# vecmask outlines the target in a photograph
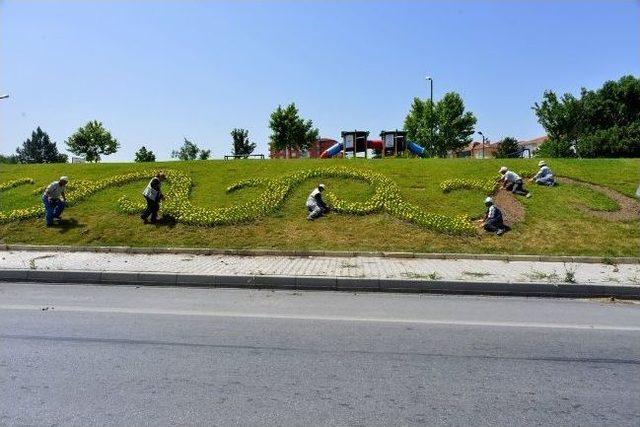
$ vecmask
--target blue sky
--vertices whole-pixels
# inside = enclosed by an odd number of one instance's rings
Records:
[[[338,138],[341,129],[364,129],[376,134],[385,128],[401,128],[413,96],[429,97],[425,75],[433,75],[436,100],[449,90],[459,92],[478,120],[476,127],[494,141],[509,135],[524,139],[544,134],[531,109],[545,89],[577,93],[582,86],[593,88],[625,74],[640,75],[640,3],[636,1],[257,1],[90,1],[34,1],[0,0],[0,91],[12,97],[0,101],[0,152],[11,153],[39,125],[64,149],[64,141],[73,131],[91,119],[101,120],[121,144],[121,150],[104,161],[129,161],[142,144],[155,151],[159,159],[167,159],[185,136],[219,157],[230,153],[230,129],[243,126],[258,145],[257,152],[267,152],[269,114],[279,104],[296,103],[303,117],[312,119],[323,137]]]

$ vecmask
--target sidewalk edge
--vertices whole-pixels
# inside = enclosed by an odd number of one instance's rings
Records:
[[[470,281],[451,281],[400,279],[303,276],[219,275],[203,275],[172,273],[120,272],[7,269],[0,269],[0,281],[32,282],[56,284],[77,284],[147,286],[192,287],[214,287],[258,289],[312,290],[387,292],[488,295],[547,297],[595,297],[640,298],[640,286],[628,285],[595,285],[560,283],[514,283]]]
[[[579,263],[630,264],[640,264],[640,257],[579,256],[544,255],[526,254],[484,254],[462,253],[425,253],[403,252],[369,251],[336,251],[314,250],[286,250],[264,249],[225,249],[203,248],[163,247],[96,246],[35,245],[22,244],[0,244],[0,251],[33,251],[115,253],[136,254],[182,254],[207,255],[258,256],[284,256],[307,257],[371,257],[394,258],[451,259],[495,260],[508,262],[513,261],[529,261]]]

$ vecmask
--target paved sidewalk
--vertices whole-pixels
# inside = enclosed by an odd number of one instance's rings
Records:
[[[190,277],[193,284],[206,284],[208,278],[219,278],[208,282],[212,285],[234,285],[233,278],[242,278],[237,284],[244,282],[255,285],[278,285],[278,280],[290,288],[300,284],[307,278],[306,283],[312,282],[322,288],[329,287],[340,288],[339,282],[350,283],[357,288],[380,288],[382,283],[403,283],[407,286],[451,282],[511,284],[586,285],[606,285],[610,287],[637,287],[640,291],[640,264],[611,265],[594,263],[584,263],[463,259],[389,258],[360,256],[356,257],[329,256],[315,257],[166,254],[138,254],[86,252],[0,250],[0,279],[13,279],[36,280],[49,278],[64,281],[66,276],[47,274],[57,272],[71,272],[84,273],[88,281],[97,277],[101,283],[125,278],[129,281],[151,282],[155,276],[159,284],[184,284],[178,277]],[[77,282],[84,277],[76,275]]]

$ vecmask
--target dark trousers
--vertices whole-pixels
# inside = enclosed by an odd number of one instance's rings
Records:
[[[150,217],[150,222],[156,222],[158,213],[160,206],[159,202],[153,200],[149,198],[145,197],[146,202],[147,204],[146,208],[141,215],[141,219],[145,220]]]
[[[501,229],[505,229],[504,224],[502,218],[495,218],[493,219],[489,219],[485,221],[484,225],[484,229],[489,232],[496,232]]]
[[[530,191],[525,190],[523,186],[523,182],[521,178],[514,183],[508,182],[505,187],[505,188],[515,194],[526,196],[529,192]]]
[[[45,220],[47,225],[52,225],[55,217],[59,219],[64,209],[65,203],[59,199],[53,199],[49,201],[47,196],[43,194],[42,200],[45,210]]]

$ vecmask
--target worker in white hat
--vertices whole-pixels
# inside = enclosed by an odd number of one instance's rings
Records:
[[[494,233],[499,236],[505,232],[505,227],[501,210],[495,205],[493,200],[491,197],[487,197],[484,202],[486,209],[485,216],[483,220],[483,227],[486,231]]]
[[[307,217],[308,220],[313,220],[321,216],[329,211],[329,208],[323,200],[322,197],[322,193],[325,189],[325,185],[321,183],[309,194],[306,202],[306,206],[309,213]]]
[[[59,180],[53,182],[47,186],[42,196],[42,200],[45,210],[45,220],[47,226],[52,226],[54,223],[54,219],[61,219],[61,215],[64,209],[66,201],[65,189],[69,179],[65,176],[61,176]]]
[[[522,195],[528,197],[526,198],[532,197],[528,190],[524,189],[523,182],[522,178],[518,174],[514,172],[509,170],[506,166],[502,166],[499,170],[501,177],[498,181],[502,183],[502,188],[506,189],[514,194]]]
[[[555,185],[555,181],[554,176],[552,172],[543,159],[538,164],[539,170],[534,177],[531,178],[531,182],[534,182],[540,185],[553,186]]]

